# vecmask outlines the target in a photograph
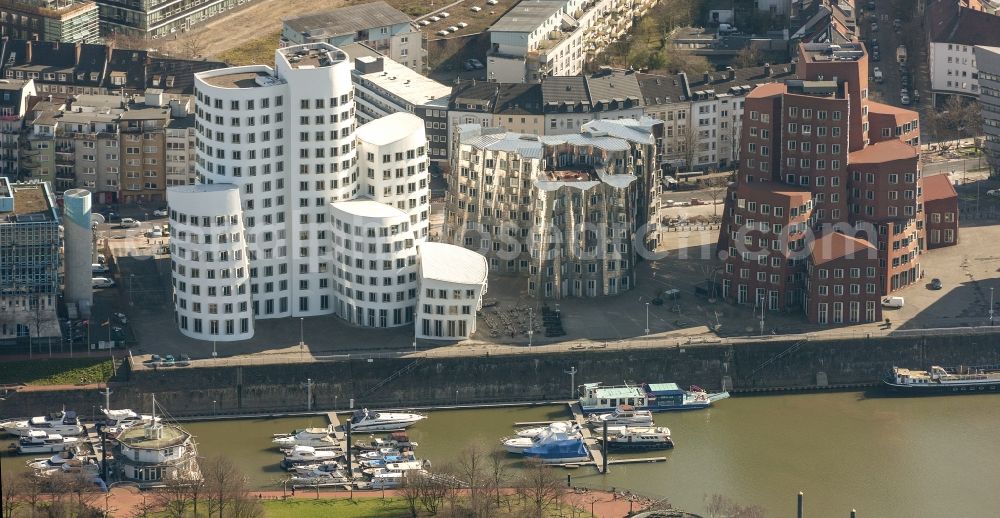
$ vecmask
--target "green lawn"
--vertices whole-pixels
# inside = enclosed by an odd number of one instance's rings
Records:
[[[267,501],[263,503],[267,518],[318,518],[322,517],[353,518],[395,518],[408,517],[410,514],[405,501],[401,499],[393,499],[369,498],[352,500],[339,498],[323,500],[309,500],[299,499],[283,501]]]
[[[94,383],[107,381],[111,376],[113,370],[111,361],[103,358],[77,358],[73,359],[37,359],[29,361],[0,361],[0,384],[11,384],[22,383],[30,385],[73,385],[83,383]]]
[[[239,46],[226,51],[217,56],[218,59],[232,66],[241,66],[255,64],[273,65],[274,61],[274,54],[279,42],[280,35],[280,31],[275,31],[259,38],[250,40]]]

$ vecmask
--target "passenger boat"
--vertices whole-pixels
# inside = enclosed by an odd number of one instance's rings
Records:
[[[587,414],[613,411],[620,405],[629,405],[638,410],[648,410],[653,412],[703,409],[708,408],[715,402],[729,397],[729,392],[710,393],[697,386],[691,386],[689,390],[684,390],[674,383],[656,383],[637,386],[626,385],[620,386],[604,386],[600,383],[588,383],[581,386],[579,401],[582,411]]]
[[[520,436],[503,440],[503,447],[507,452],[515,454],[523,454],[527,449],[559,441],[573,439],[580,439],[582,436],[577,428],[569,426],[565,423],[558,422],[550,424],[544,432],[533,437],[526,437]]]
[[[9,434],[17,436],[24,436],[28,434],[29,430],[40,430],[48,433],[62,435],[63,437],[80,435],[84,433],[84,429],[74,411],[64,411],[51,414],[47,416],[37,416],[25,421],[20,421],[4,423],[3,427],[3,431]]]
[[[310,446],[319,449],[331,449],[336,447],[340,444],[332,435],[332,430],[329,428],[307,428],[291,434],[276,434],[272,442],[281,448],[300,446]]]
[[[929,371],[912,370],[905,368],[895,367],[883,377],[881,386],[886,392],[897,395],[934,395],[1000,392],[1000,366],[986,367],[961,367],[950,371],[942,366],[932,366]]]
[[[352,432],[358,432],[397,431],[412,425],[427,417],[419,414],[412,413],[370,412],[367,408],[355,411],[350,421]]]
[[[19,454],[31,454],[60,452],[74,447],[79,443],[79,439],[72,437],[64,437],[58,434],[50,434],[41,430],[30,430],[26,436],[22,436],[18,441],[16,448]]]
[[[622,426],[626,427],[635,426],[653,426],[653,420],[652,413],[647,410],[637,410],[629,405],[619,405],[612,413],[593,414],[588,417],[588,422],[593,428],[602,427],[605,422],[610,426]]]
[[[609,435],[607,443],[608,449],[669,449],[674,447],[669,428],[665,427],[650,427],[648,428],[627,428],[618,432],[613,435]],[[603,440],[599,436],[597,440]]]
[[[405,477],[405,472],[392,472],[386,471],[373,474],[372,479],[369,484],[369,489],[391,489],[401,487]]]

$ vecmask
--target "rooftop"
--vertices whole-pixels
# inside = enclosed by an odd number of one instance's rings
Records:
[[[848,43],[839,43],[841,44],[829,43],[804,43],[800,44],[800,54],[802,58],[812,62],[855,61],[857,61],[866,55],[863,44],[854,42]]]
[[[215,183],[211,184],[198,184],[186,185],[172,186],[168,189],[173,192],[185,194],[192,193],[217,192],[233,190],[239,190],[239,186],[233,184],[223,183]]]
[[[375,85],[399,97],[408,103],[418,106],[437,99],[446,98],[451,95],[452,87],[429,78],[391,59],[379,57],[375,58],[363,56],[356,58],[357,62],[374,65],[376,72],[362,73],[355,69],[354,73]],[[383,61],[380,68],[377,64],[379,60]]]
[[[130,448],[139,449],[156,450],[163,449],[180,445],[187,441],[190,437],[188,433],[179,427],[171,424],[159,424],[162,431],[159,437],[152,436],[147,438],[147,426],[130,428],[120,433],[117,440]]]
[[[291,68],[296,69],[310,69],[328,67],[340,62],[348,59],[347,54],[332,45],[324,43],[312,43],[302,45],[280,48],[275,53],[287,60]]]
[[[57,220],[45,183],[31,183],[11,183],[10,188],[13,192],[14,203],[13,212],[8,215],[8,222],[25,223],[37,223]]]
[[[873,101],[869,101],[868,104],[870,114],[881,114],[892,115],[904,121],[908,121],[918,118],[918,113],[912,110]]]
[[[916,147],[907,144],[897,139],[892,139],[867,146],[860,150],[850,153],[848,159],[849,165],[870,164],[877,164],[897,160],[916,159],[918,156],[918,151]]]
[[[369,3],[346,6],[341,8],[285,19],[283,24],[292,30],[310,38],[330,38],[338,36],[351,35],[363,30],[410,23],[410,18],[404,13],[394,8],[382,0]]]
[[[810,190],[778,182],[742,182],[737,187],[737,195],[752,195],[769,194],[776,197],[789,198],[792,204],[796,205],[805,200],[811,199],[812,195]]]
[[[487,30],[490,32],[533,32],[544,22],[557,13],[567,5],[566,0],[523,0],[510,10]]]
[[[260,86],[257,81],[257,77],[266,78],[271,78],[272,76],[263,72],[259,72],[233,71],[235,72],[213,75],[207,74],[201,77],[203,81],[210,85],[222,88],[252,88]]]
[[[481,284],[487,281],[488,267],[487,259],[482,255],[462,247],[444,243],[426,242],[419,245],[420,269],[422,279],[427,279],[460,284]]]
[[[925,204],[934,201],[949,199],[949,198],[957,200],[957,193],[948,174],[939,174],[924,177],[922,184]]]
[[[842,258],[876,259],[877,255],[875,248],[872,244],[865,240],[845,235],[838,232],[831,232],[811,242],[811,260],[814,265],[818,265]],[[865,251],[870,252],[867,254],[860,253]]]
[[[406,138],[420,131],[424,125],[421,118],[407,112],[396,112],[386,116],[376,119],[361,126],[357,129],[356,136],[359,140],[380,146],[390,144]]]
[[[995,46],[1000,45],[1000,17],[986,12],[962,6],[958,0],[930,0],[926,9],[925,15],[930,34],[930,41],[935,42],[952,43],[972,46],[977,45]]]
[[[364,198],[357,199],[332,203],[332,207],[344,213],[363,218],[408,218],[407,214],[394,206]]]
[[[767,83],[758,86],[747,95],[747,98],[762,98],[787,93],[787,86],[783,83]]]

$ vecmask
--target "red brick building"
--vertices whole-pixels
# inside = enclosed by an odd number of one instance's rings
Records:
[[[928,177],[924,180],[924,196],[927,231],[927,249],[933,249],[948,246],[952,246],[958,244],[959,222],[959,215],[957,194],[948,175],[941,174]]]
[[[758,306],[763,302],[769,311],[804,311],[811,322],[830,324],[877,321],[881,319],[880,297],[918,281],[921,275],[919,256],[927,248],[923,193],[919,157],[919,126],[917,113],[868,100],[868,56],[862,43],[808,43],[799,45],[797,79],[759,86],[745,98],[738,175],[727,196],[719,249],[725,252],[721,279],[723,296],[734,303]]]

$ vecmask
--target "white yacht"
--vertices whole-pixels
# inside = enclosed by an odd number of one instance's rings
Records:
[[[283,465],[288,467],[299,464],[310,463],[316,463],[334,460],[341,454],[328,450],[318,450],[310,446],[295,446],[287,453],[283,461]]]
[[[634,427],[632,428],[627,428],[613,435],[609,435],[608,440],[608,449],[669,449],[674,447],[669,428],[665,427]]]
[[[272,442],[280,448],[285,448],[297,446],[310,446],[319,449],[331,449],[339,445],[338,441],[332,436],[332,430],[329,428],[307,428],[292,434],[276,434]]]
[[[324,461],[324,462],[309,464],[302,464],[293,466],[289,471],[298,475],[307,475],[319,472],[327,472],[329,473],[337,471],[342,468],[341,467],[340,463],[336,461]]]
[[[401,456],[401,450],[394,448],[380,448],[378,449],[365,452],[356,455],[357,458],[367,460],[384,459],[391,456]]]
[[[607,422],[609,426],[643,426],[648,427],[653,425],[653,418],[652,413],[648,410],[635,410],[631,405],[621,405],[610,413],[589,415],[588,422],[594,427],[602,427],[604,422]]]
[[[90,481],[99,478],[100,474],[100,466],[96,458],[79,458],[69,460],[58,467],[40,470],[35,471],[37,474],[44,477],[49,477],[59,475],[63,475],[82,476]]]
[[[371,412],[368,409],[356,410],[350,422],[352,432],[379,431],[391,431],[400,430],[412,425],[427,417],[419,414],[411,413]]]
[[[557,441],[560,441],[583,438],[578,428],[561,422],[557,422],[549,425],[545,431],[533,437],[526,437],[520,436],[504,440],[503,445],[507,452],[517,454],[523,454],[525,450]]]
[[[17,436],[26,436],[30,430],[40,430],[49,433],[64,436],[74,436],[84,434],[84,428],[81,424],[75,412],[66,410],[46,416],[39,416],[33,417],[26,421],[20,421],[4,423],[3,429],[6,433]]]
[[[368,484],[370,489],[391,489],[400,487],[403,483],[405,474],[404,472],[392,471],[385,471],[372,474],[372,481]]]
[[[546,425],[544,426],[540,426],[521,429],[516,432],[517,437],[526,437],[528,438],[535,437],[549,430],[550,425]],[[562,422],[568,426],[572,426],[572,422],[567,421]]]
[[[77,455],[75,450],[71,449],[70,450],[62,451],[56,453],[48,458],[37,458],[26,462],[26,464],[30,469],[38,471],[57,469],[67,462],[74,459]]]
[[[31,454],[60,452],[74,447],[79,443],[79,439],[72,437],[64,437],[58,434],[53,434],[40,430],[30,430],[27,435],[21,437],[17,444],[17,451],[21,454]]]
[[[330,472],[324,471],[314,471],[306,473],[299,473],[293,476],[289,479],[289,483],[294,487],[308,487],[341,486],[352,483],[346,475],[339,471],[334,471]]]

